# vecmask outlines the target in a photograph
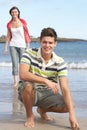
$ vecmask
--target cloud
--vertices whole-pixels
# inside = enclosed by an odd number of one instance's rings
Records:
[[[0,5],[3,6],[3,5],[8,6],[15,6],[16,4],[16,6],[21,4],[21,3],[25,1],[23,0],[9,0],[3,1],[4,0],[0,1]]]

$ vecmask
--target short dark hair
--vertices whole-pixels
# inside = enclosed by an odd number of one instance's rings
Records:
[[[55,30],[53,28],[50,27],[42,29],[40,37],[40,40],[43,38],[41,37],[48,36],[54,37],[55,41],[57,41],[57,34]]]
[[[18,7],[14,6],[9,10],[10,15],[11,15],[12,10],[16,9],[17,10],[19,14],[18,13],[18,18],[20,18],[20,9],[19,11]]]

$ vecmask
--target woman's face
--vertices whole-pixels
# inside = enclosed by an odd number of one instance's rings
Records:
[[[17,9],[13,9],[11,12],[12,19],[13,18],[18,18],[19,13]]]

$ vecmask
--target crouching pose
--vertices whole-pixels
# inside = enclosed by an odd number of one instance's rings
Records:
[[[21,81],[20,81],[18,86],[19,98],[24,104],[26,110],[27,120],[25,123],[25,126],[30,128],[34,127],[34,115],[32,109],[33,106],[37,106],[37,111],[43,119],[48,120],[52,120],[52,118],[48,116],[46,112],[50,112],[63,113],[69,112],[69,120],[72,128],[75,130],[80,127],[79,126],[79,125],[76,118],[74,110],[73,103],[69,88],[68,84],[67,73],[67,68],[63,58],[60,57],[55,54],[53,50],[56,46],[57,42],[57,35],[56,31],[52,28],[48,27],[49,28],[45,28],[41,31],[40,40],[40,48],[26,50],[22,57],[20,65],[20,69],[19,74],[20,72],[20,77]]]

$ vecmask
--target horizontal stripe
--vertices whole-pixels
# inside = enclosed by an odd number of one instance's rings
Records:
[[[65,67],[59,70],[57,71],[59,72],[67,69],[67,67]]]
[[[58,75],[58,72],[56,71],[48,71],[44,70],[44,71],[41,69],[36,68],[38,67],[31,66],[31,72],[35,73],[36,74],[40,75],[44,77],[50,77],[54,75],[55,78],[55,75]]]

